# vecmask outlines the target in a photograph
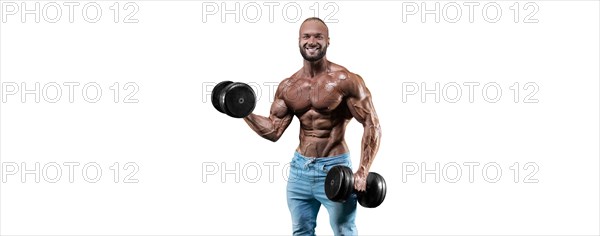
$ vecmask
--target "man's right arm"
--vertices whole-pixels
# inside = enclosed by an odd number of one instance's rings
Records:
[[[288,108],[285,103],[283,99],[282,94],[281,83],[276,92],[274,101],[271,107],[270,113],[269,117],[260,116],[253,113],[245,117],[244,120],[250,127],[253,130],[262,137],[269,140],[274,142],[278,140],[282,135],[285,130],[290,124],[292,120],[293,115]]]

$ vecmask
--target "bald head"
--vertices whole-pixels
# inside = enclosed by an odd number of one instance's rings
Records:
[[[319,23],[324,27],[327,34],[328,36],[329,30],[328,32],[328,27],[324,21],[317,17],[312,17],[305,19],[301,25],[301,30],[303,25],[304,26],[307,22],[317,23]]]

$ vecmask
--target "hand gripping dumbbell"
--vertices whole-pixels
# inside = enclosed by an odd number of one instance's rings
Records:
[[[251,114],[255,107],[256,103],[256,96],[253,89],[247,84],[239,82],[224,81],[217,84],[212,91],[211,98],[213,106],[220,112],[236,118],[242,118]]]
[[[325,182],[325,192],[327,197],[331,200],[337,202],[344,202],[347,200],[354,190],[354,179],[352,169],[345,166],[334,166],[328,171]],[[374,208],[380,205],[384,201],[386,194],[386,182],[382,176],[374,172],[370,172],[367,177],[366,184],[366,189],[364,192],[356,191],[359,204],[364,207],[369,208]]]

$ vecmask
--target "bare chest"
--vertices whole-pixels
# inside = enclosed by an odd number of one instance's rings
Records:
[[[287,106],[296,113],[302,113],[307,111],[313,109],[323,112],[324,111],[333,111],[340,105],[343,99],[343,95],[339,84],[339,80],[333,78],[330,76],[326,75],[318,78],[308,79],[298,79],[290,83],[283,91],[283,97]]]

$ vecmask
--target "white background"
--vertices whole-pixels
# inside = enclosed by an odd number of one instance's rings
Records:
[[[137,23],[123,23],[122,19],[133,9],[121,9],[118,23],[113,23],[112,1],[101,1],[103,13],[97,23],[87,23],[80,13],[85,2],[76,7],[73,24],[68,21],[68,8],[63,5],[61,21],[52,24],[28,14],[22,24],[19,13],[5,17],[0,30],[1,51],[0,74],[2,85],[25,83],[29,90],[36,84],[78,82],[72,103],[68,102],[68,87],[62,87],[63,96],[57,103],[35,102],[32,94],[22,103],[19,94],[9,96],[1,103],[0,154],[1,159],[0,234],[180,234],[253,234],[258,235],[291,234],[291,222],[285,198],[285,168],[298,142],[299,121],[295,120],[276,144],[260,138],[242,121],[217,112],[207,98],[210,88],[202,86],[226,80],[260,84],[261,95],[254,113],[268,115],[271,95],[264,83],[280,81],[294,73],[303,64],[296,45],[300,22],[289,22],[281,15],[284,2],[275,8],[273,23],[269,22],[268,7],[256,1],[262,8],[261,20],[253,24],[229,14],[222,23],[219,12],[202,20],[202,1],[138,1]],[[376,209],[359,208],[356,222],[361,235],[438,234],[599,234],[599,5],[597,1],[551,1],[533,2],[539,9],[533,16],[539,23],[523,23],[523,18],[533,10],[520,3],[519,23],[514,23],[513,1],[501,1],[502,14],[496,23],[488,23],[482,16],[483,1],[475,9],[473,23],[469,22],[468,9],[461,1],[462,18],[455,24],[441,18],[437,24],[432,14],[421,20],[420,12],[402,21],[402,2],[334,2],[337,10],[329,23],[331,42],[327,58],[363,76],[372,94],[383,132],[380,150],[371,169],[385,176],[389,189],[385,202]],[[402,101],[402,84],[412,82],[432,89],[437,81],[442,86],[452,83],[478,82],[471,104],[468,98],[468,87],[462,86],[462,98],[455,104],[428,94],[424,103],[418,93]],[[434,169],[436,161],[441,167],[453,162],[462,167],[462,177],[456,184],[429,173],[423,182],[419,174],[403,176],[402,166],[425,163],[427,169]],[[346,134],[355,167],[359,163],[362,126],[352,120]],[[23,184],[20,174],[4,175],[14,163],[33,169],[40,162],[39,184],[30,173]],[[98,103],[86,102],[81,93],[83,85],[92,81],[100,85],[103,93]],[[82,165],[96,162],[103,170],[99,181],[93,184],[83,179]],[[482,86],[492,81],[501,86],[502,95],[497,103],[484,101]],[[42,166],[57,162],[62,168],[62,178],[55,184],[44,180]],[[503,170],[498,182],[485,181],[482,167],[487,163],[497,163]],[[317,234],[332,234],[324,207],[318,219]],[[139,103],[123,103],[124,96],[133,90],[122,89],[126,82],[133,82],[140,88],[134,97]],[[140,167],[134,177],[139,183],[123,183],[124,177],[133,170],[122,168],[131,161]],[[523,103],[524,96],[532,92],[522,87],[532,81],[539,89],[534,96],[538,103]],[[298,2],[303,18],[314,15],[315,1]],[[533,177],[539,183],[523,183],[524,177],[534,169],[523,169],[530,162],[539,167]],[[120,101],[115,104],[110,86],[117,82],[121,85]],[[76,162],[73,184],[69,182],[66,162]],[[464,162],[477,162],[472,184]],[[119,183],[114,183],[112,164],[120,163]],[[319,2],[321,18],[334,11]],[[519,103],[513,101],[515,81],[520,85]],[[210,175],[203,167],[218,166],[218,173]],[[262,168],[256,184],[246,180],[257,177],[256,165]],[[519,163],[519,176],[515,182],[513,163]],[[457,175],[448,168],[447,177]],[[275,165],[270,176],[268,163]],[[51,167],[46,176],[55,177]],[[291,9],[287,18],[296,17]],[[451,2],[439,2],[441,7]]]

